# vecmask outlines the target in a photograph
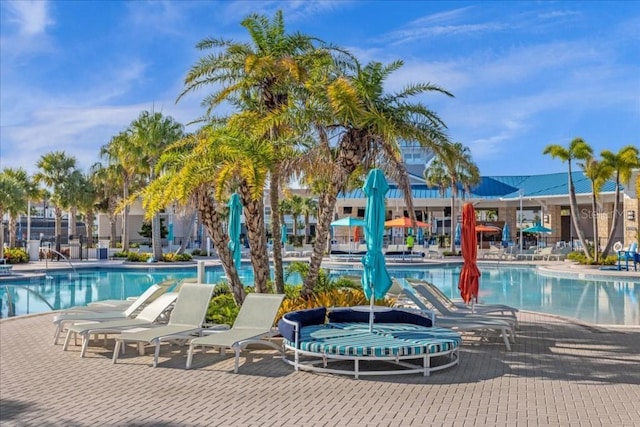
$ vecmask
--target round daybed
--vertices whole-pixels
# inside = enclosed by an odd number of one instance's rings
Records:
[[[323,307],[286,313],[277,325],[283,338],[284,348],[283,359],[297,370],[305,370],[352,375],[357,378],[361,375],[388,375],[420,373],[427,377],[432,372],[458,364],[458,349],[461,342],[460,334],[449,329],[433,327],[431,319],[413,312],[397,309],[374,312],[375,318],[372,332],[369,328],[369,312],[351,308],[333,308],[329,310]],[[349,365],[341,364],[340,368],[329,367],[329,362],[348,361],[353,362],[352,368],[344,367]],[[393,364],[393,369],[381,369],[379,364],[360,364],[360,362],[385,362]]]

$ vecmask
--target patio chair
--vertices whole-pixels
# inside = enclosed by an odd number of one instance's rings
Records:
[[[629,270],[629,261],[634,262],[634,269],[635,271],[637,261],[637,257],[636,253],[637,253],[638,246],[637,242],[633,242],[628,248],[621,250],[617,252],[618,260],[618,270],[624,269]],[[625,262],[625,266],[623,267],[621,262]]]
[[[262,338],[272,336],[272,327],[283,299],[285,295],[279,294],[268,294],[250,293],[245,299],[231,329],[225,331],[213,332],[207,336],[191,339],[186,364],[186,369],[191,368],[194,348],[198,346],[207,347],[219,348],[222,356],[224,356],[226,348],[232,348],[235,353],[234,373],[238,372],[240,352],[250,344],[259,344],[268,346],[282,352],[282,347]]]
[[[517,316],[518,309],[507,305],[499,304],[475,304],[471,307],[463,302],[456,302],[452,300],[435,285],[426,281],[420,281],[413,279],[407,279],[410,284],[413,285],[418,293],[430,302],[435,298],[433,302],[436,307],[443,315],[448,316],[475,314],[495,316],[505,316],[509,322],[513,322],[515,329],[519,328]]]
[[[130,297],[124,300],[120,299],[114,299],[95,301],[90,303],[85,306],[77,306],[65,310],[65,312],[74,311],[97,311],[102,310],[107,311],[111,308],[115,309],[124,310],[132,304],[138,297]],[[154,284],[167,289],[167,290],[172,288],[175,285],[172,292],[178,292],[176,288],[180,285],[175,279],[168,279]],[[149,303],[153,301],[148,301]]]
[[[81,322],[99,322],[120,319],[133,318],[135,313],[145,305],[154,300],[167,291],[167,288],[157,285],[152,285],[132,303],[125,309],[111,308],[107,309],[98,307],[95,311],[87,307],[80,311],[68,313],[64,312],[55,316],[53,322],[56,327],[54,334],[54,344],[57,344],[59,336],[68,325]]]
[[[513,326],[510,322],[494,317],[472,314],[449,317],[441,314],[434,314],[435,307],[429,307],[408,281],[401,279],[398,282],[402,288],[406,296],[414,303],[418,310],[430,316],[434,321],[434,325],[459,331],[476,332],[494,331],[499,333],[502,338],[507,350],[511,351],[511,342],[515,342],[515,334]]]
[[[168,340],[184,339],[195,333],[200,333],[214,288],[214,285],[186,283],[182,288],[178,296],[167,325],[161,326],[144,331],[121,334],[117,337],[112,360],[114,365],[117,361],[121,346],[128,342],[137,343],[140,355],[144,354],[144,344],[151,344],[155,346],[153,367],[156,367],[160,349],[160,344]]]
[[[96,323],[82,323],[69,326],[66,338],[62,349],[66,351],[71,337],[82,336],[82,348],[80,353],[80,357],[84,357],[91,335],[104,333],[106,339],[106,334],[116,334],[132,328],[150,327],[157,325],[162,316],[176,300],[178,293],[171,292],[162,295],[154,301],[149,304],[133,319],[130,318]]]

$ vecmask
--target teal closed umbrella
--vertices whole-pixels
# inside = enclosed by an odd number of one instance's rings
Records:
[[[367,254],[362,258],[363,268],[362,284],[365,295],[370,299],[370,331],[373,327],[373,320],[374,300],[384,297],[391,286],[392,282],[386,267],[384,255],[382,251],[383,243],[385,216],[385,197],[389,187],[382,171],[378,169],[372,169],[368,174],[363,190],[367,197],[365,211],[365,235],[367,250]]]
[[[241,262],[241,247],[240,243],[241,223],[242,206],[238,193],[233,193],[228,203],[229,211],[228,233],[230,241],[229,241],[228,246],[232,254],[233,260],[236,270],[239,269]]]

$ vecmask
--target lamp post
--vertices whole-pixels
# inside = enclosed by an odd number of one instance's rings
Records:
[[[523,199],[523,191],[519,189],[519,201],[520,207],[519,216],[520,214],[519,221],[520,226],[519,235],[519,250],[521,254],[523,250],[523,216],[522,212],[523,206],[522,207]]]

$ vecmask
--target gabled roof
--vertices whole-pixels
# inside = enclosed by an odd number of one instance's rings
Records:
[[[467,193],[460,187],[460,194],[464,193],[466,198],[499,199],[516,199],[520,197],[520,190],[523,197],[541,197],[564,196],[569,195],[568,184],[568,173],[555,173],[551,174],[524,176],[487,176],[481,177],[480,183]],[[437,187],[428,187],[421,176],[416,176],[416,170],[411,169],[411,176],[413,199],[449,198],[451,190],[446,188],[443,195]],[[582,171],[572,172],[572,176],[576,194],[590,194],[592,190],[590,181]],[[403,198],[403,194],[394,182],[389,182],[390,189],[387,195],[387,199]],[[338,197],[344,199],[360,199],[366,197],[362,190],[358,189]],[[601,188],[600,193],[615,192],[615,181],[609,179]]]

